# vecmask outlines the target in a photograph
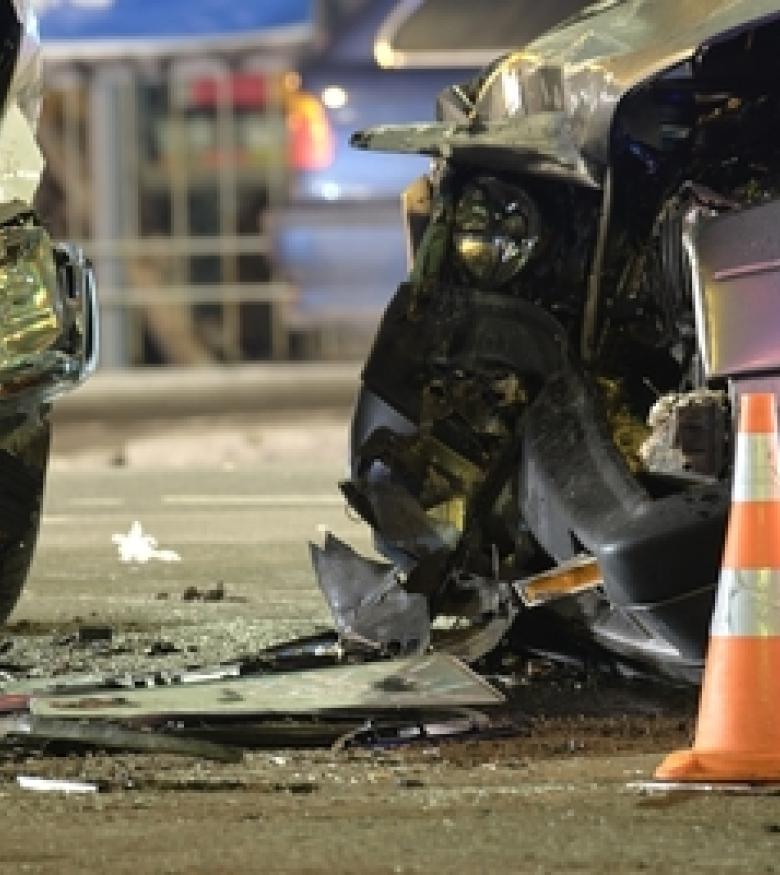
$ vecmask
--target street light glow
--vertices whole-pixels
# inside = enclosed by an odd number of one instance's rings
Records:
[[[348,94],[341,86],[333,85],[325,88],[321,93],[321,98],[323,105],[329,109],[334,110],[343,108],[348,103]]]

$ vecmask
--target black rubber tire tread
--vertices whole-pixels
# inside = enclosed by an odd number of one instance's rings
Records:
[[[0,623],[5,622],[19,600],[32,563],[39,530],[46,471],[50,441],[50,424],[46,421],[34,426],[27,426],[23,445],[15,448],[13,453],[5,449],[0,449],[0,574]]]
[[[32,563],[39,530],[39,517],[37,517],[19,540],[7,546],[0,556],[0,623],[4,623],[12,612],[20,597]]]

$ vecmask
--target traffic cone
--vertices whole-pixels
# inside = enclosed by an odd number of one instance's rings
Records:
[[[774,394],[746,394],[741,396],[731,507],[722,568],[714,610],[693,749],[671,753],[655,772],[655,779],[689,782],[780,782],[780,480],[776,402]]]

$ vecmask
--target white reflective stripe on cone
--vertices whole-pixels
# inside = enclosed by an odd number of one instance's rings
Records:
[[[766,637],[780,635],[780,569],[769,568],[755,569],[739,569],[723,568],[721,574],[711,626],[711,636],[737,636]]]
[[[741,433],[737,435],[734,482],[732,497],[733,501],[780,501],[780,478],[777,437],[771,434]]]

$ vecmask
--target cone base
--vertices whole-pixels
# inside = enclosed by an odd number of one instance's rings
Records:
[[[729,752],[689,749],[674,752],[667,756],[655,772],[654,777],[658,780],[685,782],[752,782],[759,783],[768,782],[775,783],[780,782],[780,753]]]

